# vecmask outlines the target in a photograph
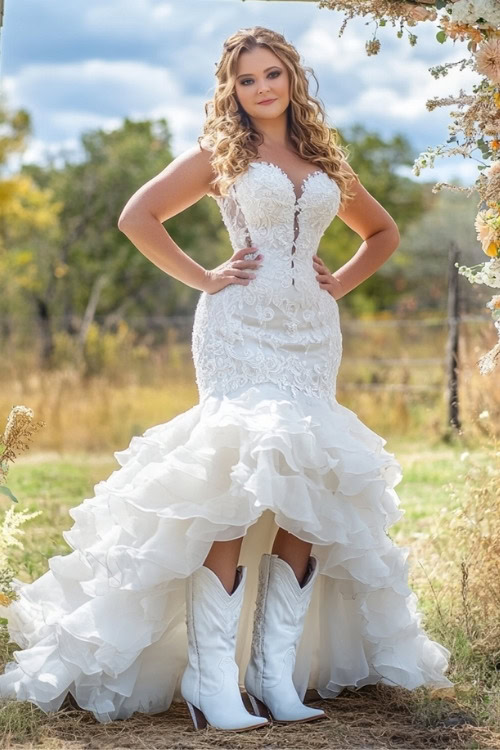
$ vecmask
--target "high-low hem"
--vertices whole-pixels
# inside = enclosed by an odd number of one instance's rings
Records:
[[[154,713],[167,710],[173,700],[182,700],[179,681],[186,663],[184,580],[203,563],[213,542],[245,537],[239,562],[249,568],[236,652],[241,684],[249,654],[259,557],[270,550],[278,526],[312,544],[312,554],[318,558],[319,574],[297,654],[294,682],[301,699],[311,687],[323,698],[333,698],[345,688],[380,682],[412,689],[422,685],[451,686],[445,675],[450,652],[423,633],[415,595],[408,586],[408,548],[395,546],[386,530],[403,515],[395,489],[402,476],[400,464],[384,447],[386,442],[343,405],[301,397],[293,399],[273,384],[249,387],[231,398],[210,396],[187,411],[132,438],[127,449],[113,453],[121,467],[94,487],[95,495],[69,511],[75,525],[63,535],[73,552],[51,558],[48,571],[31,584],[14,581],[20,598],[0,613],[7,618],[11,640],[21,647],[0,678],[0,696],[32,701],[46,712],[58,710],[68,692],[101,722],[127,718],[136,711]]]

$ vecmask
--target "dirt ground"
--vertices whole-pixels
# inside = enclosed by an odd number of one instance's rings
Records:
[[[310,750],[345,748],[500,748],[500,736],[487,728],[479,726],[476,718],[463,711],[456,700],[433,699],[429,694],[378,685],[365,687],[357,691],[346,691],[334,700],[321,700],[313,690],[306,695],[305,702],[324,709],[328,718],[306,723],[273,725],[246,732],[226,732],[210,728],[194,731],[186,704],[174,702],[166,713],[152,715],[137,714],[125,721],[100,724],[87,712],[83,712],[67,702],[57,714],[44,718],[31,743],[17,744],[13,735],[4,737],[1,746],[7,750],[34,748],[52,749],[63,748],[73,750],[127,749],[212,750],[216,748],[271,750],[298,748]]]

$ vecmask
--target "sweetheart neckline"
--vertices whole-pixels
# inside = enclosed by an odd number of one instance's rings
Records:
[[[295,186],[288,174],[280,167],[274,163],[266,161],[258,161],[254,160],[249,162],[249,166],[256,165],[262,165],[271,167],[277,170],[285,179],[291,188],[295,201],[295,206],[297,207],[303,199],[306,192],[306,188],[309,181],[314,177],[320,175],[325,175],[330,183],[334,185],[340,194],[340,190],[337,181],[330,177],[324,170],[316,169],[304,177],[300,184],[301,192],[300,196],[297,198],[295,191]],[[208,194],[218,202],[226,196]],[[237,176],[242,177],[249,172],[244,172]],[[234,182],[231,187],[232,189],[236,188]]]
[[[306,186],[308,181],[313,177],[317,175],[324,174],[330,179],[326,172],[323,170],[317,169],[311,172],[303,178],[299,186],[301,192],[298,197],[295,190],[295,184],[284,170],[278,165],[274,163],[263,160],[258,161],[254,160],[249,163],[249,165],[260,165],[269,166],[276,169],[285,177],[292,189],[295,199],[295,203],[298,204],[304,196]]]

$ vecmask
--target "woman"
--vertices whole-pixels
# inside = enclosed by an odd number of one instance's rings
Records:
[[[308,686],[325,698],[334,697],[343,689],[379,682],[413,688],[424,684],[447,687],[448,650],[427,637],[420,627],[415,595],[408,586],[407,549],[396,547],[385,532],[402,514],[394,487],[401,480],[401,468],[381,438],[334,398],[342,347],[337,301],[376,271],[398,246],[399,234],[393,219],[359,182],[325,120],[321,104],[311,96],[297,50],[276,32],[257,27],[238,31],[225,42],[201,143],[182,154],[129,198],[118,225],[143,254],[164,271],[200,291],[193,331],[193,352],[200,402],[193,408],[131,440],[128,449],[114,453],[121,467],[95,486],[95,496],[69,512],[76,524],[64,535],[74,552],[50,559],[48,572],[29,586],[18,582],[19,600],[6,610],[12,639],[23,648],[0,679],[0,694],[34,702],[47,712],[58,708],[68,692],[101,722],[128,717],[136,710],[153,713],[167,709],[173,699],[185,698],[195,725],[240,731],[267,725],[270,721],[307,721],[324,717],[324,712],[302,703]],[[212,271],[201,267],[174,243],[161,224],[207,194],[216,199],[231,238],[234,255]],[[336,214],[364,240],[355,256],[332,275],[315,253],[322,234]],[[248,698],[240,693],[239,668]]]

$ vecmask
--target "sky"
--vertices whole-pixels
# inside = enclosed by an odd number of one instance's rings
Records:
[[[2,95],[9,109],[24,107],[32,116],[33,134],[21,161],[44,163],[48,155],[64,151],[73,158],[80,158],[79,139],[83,132],[99,128],[114,129],[127,117],[133,120],[166,117],[172,132],[174,157],[192,146],[202,131],[205,101],[213,96],[215,64],[220,57],[223,40],[239,28],[260,25],[279,31],[299,50],[303,64],[312,67],[319,83],[318,92],[313,79],[311,92],[324,103],[329,125],[343,129],[358,123],[386,138],[399,134],[407,137],[417,153],[447,141],[450,106],[427,111],[425,104],[428,99],[456,94],[481,79],[468,68],[460,73],[456,66],[449,75],[436,80],[427,69],[431,66],[468,57],[465,42],[447,40],[443,46],[436,41],[437,25],[428,21],[410,29],[419,39],[413,48],[405,35],[401,40],[390,23],[376,34],[382,45],[379,55],[367,56],[364,43],[373,37],[375,24],[367,19],[352,19],[339,39],[343,15],[309,2],[261,0],[10,0],[6,0],[1,38],[0,81]],[[398,171],[420,181],[458,180],[471,185],[478,177],[476,160],[453,157],[436,160],[435,168],[422,170],[420,179],[411,174],[411,166]]]

